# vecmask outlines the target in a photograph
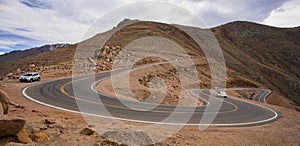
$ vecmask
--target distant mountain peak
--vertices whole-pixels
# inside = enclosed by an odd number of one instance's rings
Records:
[[[8,62],[18,60],[18,59],[33,56],[42,53],[55,50],[55,49],[60,48],[66,47],[70,45],[71,44],[65,44],[59,43],[61,44],[50,44],[44,45],[40,47],[37,47],[25,50],[16,50],[12,51],[9,53],[4,54],[0,56],[0,62]]]
[[[125,26],[129,24],[131,24],[135,22],[139,22],[141,20],[134,19],[136,20],[130,20],[132,19],[125,18],[125,19],[118,23],[116,27],[121,27]]]

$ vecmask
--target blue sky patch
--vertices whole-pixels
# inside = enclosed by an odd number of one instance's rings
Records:
[[[37,41],[37,40],[30,38],[17,35],[4,31],[0,29],[0,39],[4,39],[2,38],[7,39],[20,40],[33,41]]]
[[[37,0],[19,0],[21,3],[29,7],[33,8],[46,9],[50,9],[51,8],[49,4],[45,3],[41,2],[43,1]]]
[[[8,53],[12,51],[20,50],[24,50],[29,49],[37,46],[31,46],[22,44],[18,44],[16,45],[10,46],[11,49],[9,50],[5,49],[1,49],[0,47],[0,52],[3,52]]]
[[[13,34],[10,33],[2,30],[0,28],[0,52],[5,52],[7,53],[14,50],[21,50],[28,49],[33,47],[37,47],[35,45],[39,43],[39,40],[34,39],[26,37]],[[12,42],[17,42],[14,44],[15,43],[10,44]],[[18,43],[18,42],[22,42],[23,43]],[[26,31],[28,30],[23,30]]]
[[[24,28],[15,28],[15,30],[27,32],[31,32],[31,30]]]

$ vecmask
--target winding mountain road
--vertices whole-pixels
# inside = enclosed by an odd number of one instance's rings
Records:
[[[93,75],[89,75],[74,77],[60,79],[34,84],[24,88],[22,92],[25,97],[33,101],[50,107],[72,112],[86,114],[96,116],[136,122],[151,123],[173,125],[204,125],[227,126],[246,126],[262,124],[276,120],[279,116],[274,110],[258,105],[233,98],[222,99],[208,96],[207,91],[201,90],[191,90],[192,93],[199,98],[202,98],[210,102],[207,106],[189,107],[191,106],[172,106],[138,102],[110,97],[102,93],[96,93],[94,89],[95,82],[113,75],[109,72]],[[260,92],[255,97],[265,102],[266,91],[255,89]],[[207,122],[201,118],[205,118],[209,115],[215,115],[214,120]],[[216,102],[221,103],[219,108],[209,107]],[[115,73],[122,72],[122,70],[120,70]]]

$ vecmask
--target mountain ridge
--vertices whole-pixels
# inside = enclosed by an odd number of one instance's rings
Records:
[[[58,48],[61,48],[66,47],[71,44],[46,44],[48,45],[39,46],[41,47],[36,47],[28,49],[22,50],[15,50],[8,53],[6,53],[2,55],[0,55],[0,62],[8,62],[17,60],[21,58],[24,58],[32,56],[45,52],[52,51]]]

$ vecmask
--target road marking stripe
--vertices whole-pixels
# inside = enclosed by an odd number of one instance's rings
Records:
[[[26,94],[26,90],[33,85],[31,85],[23,89],[22,93],[26,98],[42,105],[44,105],[53,108],[69,112],[91,116],[103,118],[107,118],[112,119],[126,121],[142,123],[151,124],[167,125],[180,126],[247,126],[265,123],[265,122],[269,122],[275,120],[277,117],[278,119],[278,114],[273,110],[269,108],[259,105],[252,103],[247,102],[242,100],[239,101],[241,101],[258,106],[265,108],[271,111],[275,114],[275,116],[271,118],[259,121],[251,122],[238,123],[224,124],[197,124],[179,123],[172,123],[154,122],[149,121],[137,120],[127,119],[114,117],[99,115],[82,112],[71,110],[55,106],[41,102],[32,98]],[[238,100],[240,99],[235,99]]]
[[[69,85],[73,82],[76,82],[81,81],[88,78],[92,78],[90,77],[85,77],[87,78],[82,78],[77,80],[68,82],[63,85],[60,90],[61,90],[62,93],[71,98],[75,98],[76,100],[80,100],[82,101],[91,103],[96,104],[108,106],[122,109],[132,109],[134,108],[122,107],[124,106],[119,106],[108,104],[96,102],[87,100],[77,97],[71,95],[64,90],[65,87]],[[204,113],[204,112],[208,114],[223,113],[227,113],[236,111],[238,108],[237,106],[233,104],[235,108],[233,110],[214,112],[197,111],[194,111],[194,113]],[[184,114],[185,113],[190,113],[188,112],[171,111],[157,110],[153,109],[155,110],[151,110],[151,112],[166,113],[180,113]],[[145,111],[144,109],[140,109],[136,108],[133,110],[144,111]],[[231,102],[230,104],[232,104]]]

